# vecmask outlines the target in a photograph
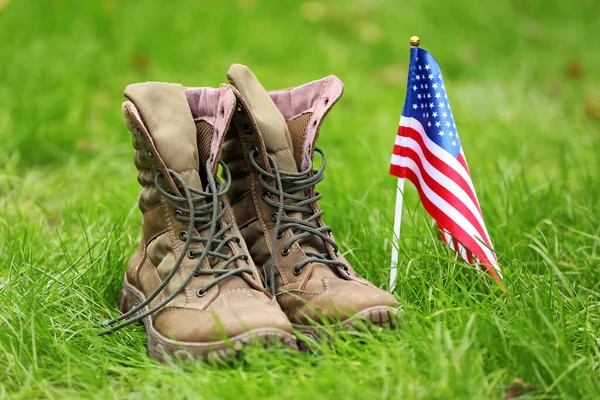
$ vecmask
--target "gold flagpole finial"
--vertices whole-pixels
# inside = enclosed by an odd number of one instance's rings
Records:
[[[417,36],[413,36],[410,38],[410,42],[411,46],[418,47],[419,47],[420,43],[420,38]]]

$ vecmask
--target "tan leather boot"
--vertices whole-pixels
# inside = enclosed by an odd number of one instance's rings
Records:
[[[270,289],[295,328],[310,336],[317,337],[323,329],[319,325],[328,325],[339,328],[348,328],[365,321],[382,326],[393,326],[396,315],[400,308],[394,296],[376,287],[355,272],[340,252],[329,228],[322,219],[323,212],[317,204],[322,195],[315,190],[315,185],[322,180],[325,158],[323,152],[314,146],[322,119],[342,94],[343,86],[337,78],[332,76],[292,89],[267,93],[248,68],[241,65],[232,65],[227,76],[238,99],[237,110],[234,114],[232,126],[226,135],[222,155],[233,176],[232,188],[229,194],[236,219],[256,265],[261,267]],[[322,166],[317,172],[311,169],[315,150],[322,158]]]
[[[108,333],[136,321],[142,320],[147,331],[149,356],[164,362],[167,355],[198,357],[207,361],[226,361],[238,353],[244,344],[254,341],[269,344],[283,344],[291,348],[297,348],[290,323],[273,296],[264,290],[259,272],[248,255],[248,250],[239,232],[226,196],[231,180],[228,169],[218,160],[223,137],[229,126],[236,99],[229,87],[184,89],[182,85],[165,83],[138,83],[125,88],[125,96],[130,100],[123,104],[124,118],[133,138],[135,164],[138,170],[138,180],[143,188],[138,200],[142,215],[142,241],[127,266],[121,303],[124,314],[105,325],[112,325]],[[215,174],[220,163],[225,182],[221,182]]]

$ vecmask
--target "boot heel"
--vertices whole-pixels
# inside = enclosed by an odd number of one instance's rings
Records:
[[[128,297],[125,289],[124,287],[121,291],[119,303],[119,310],[121,313],[125,313],[129,310],[127,300]]]

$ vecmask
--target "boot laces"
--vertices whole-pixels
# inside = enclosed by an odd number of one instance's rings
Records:
[[[266,190],[263,194],[264,201],[278,210],[272,217],[275,223],[274,232],[271,245],[271,254],[268,278],[269,288],[272,294],[276,295],[275,281],[277,241],[289,228],[295,233],[283,246],[281,252],[284,257],[288,254],[293,244],[297,242],[302,242],[313,236],[320,238],[323,242],[330,245],[336,254],[338,253],[338,246],[329,234],[333,230],[325,224],[315,226],[314,222],[325,213],[321,210],[315,212],[311,206],[322,198],[322,193],[310,190],[323,180],[326,161],[325,153],[319,148],[314,149],[322,158],[321,168],[313,171],[313,162],[309,151],[305,154],[309,164],[305,171],[297,172],[288,172],[280,170],[274,157],[270,154],[266,154],[272,173],[259,166],[255,159],[258,151],[255,147],[250,154],[250,160],[253,166],[259,173],[258,180],[261,186]],[[348,267],[345,263],[331,259],[329,253],[320,253],[312,251],[304,251],[308,256],[295,265],[293,272],[297,276],[306,265],[315,262],[324,264],[333,269],[339,267],[348,272]],[[300,213],[300,219],[287,214],[291,213]],[[275,187],[266,181],[274,181]],[[273,200],[270,196],[275,196],[278,200]],[[304,215],[309,215],[305,219]]]
[[[196,276],[211,275],[216,277],[197,291],[199,297],[217,284],[232,276],[244,273],[253,274],[252,268],[230,268],[237,261],[241,259],[247,262],[248,256],[244,254],[234,254],[226,251],[225,247],[230,245],[234,242],[239,244],[240,238],[236,235],[226,235],[234,225],[227,223],[222,226],[220,222],[227,211],[225,203],[218,200],[226,195],[231,183],[231,175],[229,170],[223,162],[219,161],[224,174],[225,182],[215,179],[210,167],[210,161],[207,161],[206,166],[208,184],[207,191],[198,190],[185,184],[184,179],[175,171],[168,169],[169,175],[174,179],[177,189],[182,195],[174,195],[162,187],[159,181],[162,176],[162,172],[158,172],[155,176],[155,187],[175,210],[175,218],[181,221],[188,222],[188,230],[180,232],[180,238],[186,242],[174,266],[160,285],[141,303],[115,319],[104,321],[102,326],[111,326],[108,330],[101,332],[100,335],[111,333],[142,319],[161,309],[183,291],[191,279]],[[178,271],[185,256],[198,259],[192,270],[183,280],[179,287],[163,300],[143,313],[139,313],[142,309],[152,302],[169,283]],[[204,244],[202,249],[190,249],[193,242]],[[211,269],[202,269],[202,265],[207,256]],[[224,263],[219,269],[211,268],[220,261]],[[209,229],[208,236],[204,237],[199,233]],[[115,326],[118,321],[124,321]]]

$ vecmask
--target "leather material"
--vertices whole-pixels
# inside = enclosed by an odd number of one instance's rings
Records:
[[[254,76],[252,72],[245,66],[238,64],[233,64],[230,68],[227,74],[228,79],[240,93],[251,108],[254,121],[263,136],[265,148],[276,159],[281,171],[297,172],[297,168],[292,151],[292,142],[286,121],[260,83]],[[244,131],[250,134],[248,131],[250,125],[244,125]]]
[[[238,101],[238,111],[234,113],[232,124],[224,139],[222,157],[232,172],[233,180],[229,196],[236,218],[254,261],[266,279],[272,253],[271,244],[274,233],[274,224],[272,216],[278,211],[263,200],[264,190],[258,181],[258,173],[250,162],[249,154],[253,148],[259,153],[255,160],[263,169],[270,170],[265,151],[275,157],[281,169],[292,172],[302,170],[307,161],[301,156],[306,149],[312,157],[322,120],[342,94],[343,87],[337,78],[329,77],[300,90],[288,89],[267,94],[247,67],[233,65],[228,74]],[[302,243],[295,242],[286,256],[282,252],[283,246],[294,234],[289,228],[276,243],[276,278],[277,298],[281,307],[293,324],[305,324],[311,321],[321,322],[325,319],[346,319],[367,308],[378,306],[394,308],[399,307],[394,296],[376,287],[356,273],[349,265],[346,259],[316,236]],[[307,251],[329,254],[331,259],[345,263],[349,268],[348,273],[341,268],[334,269],[322,263],[314,262],[306,265],[298,276],[293,273],[294,267],[301,261],[307,258]],[[294,119],[307,113],[311,115],[307,124],[296,123]],[[318,204],[312,203],[313,212],[321,211]],[[264,123],[269,115],[275,122]],[[285,106],[283,113],[277,109],[277,105]],[[320,219],[314,223],[322,225],[324,221]],[[280,123],[283,118],[287,123],[285,127]]]
[[[134,150],[134,162],[138,170],[138,180],[143,188],[138,200],[142,215],[142,241],[128,263],[126,277],[128,283],[149,297],[169,275],[182,255],[184,243],[180,233],[188,231],[188,223],[178,220],[174,209],[156,189],[154,179],[158,171],[162,172],[161,185],[177,193],[177,188],[167,171],[172,170],[180,174],[188,186],[203,190],[203,179],[200,174],[208,160],[215,169],[225,130],[229,127],[235,99],[229,88],[223,87],[218,89],[198,88],[186,91],[181,85],[162,83],[141,83],[128,86],[124,94],[131,100],[124,103],[123,110],[126,123],[133,137]],[[254,272],[228,278],[211,288],[204,295],[198,295],[197,291],[215,278],[209,275],[193,277],[181,292],[163,308],[152,314],[154,328],[165,337],[182,342],[208,342],[234,336],[260,328],[276,328],[290,333],[292,329],[290,323],[273,296],[263,289],[259,272],[248,256],[248,261],[239,260],[229,268],[249,268]],[[176,274],[149,306],[154,306],[176,291],[193,269],[198,260],[185,253]],[[241,236],[228,202],[225,198],[219,207],[229,208],[219,223],[234,225],[228,234]],[[229,255],[241,254],[248,255],[246,244],[242,239],[238,245],[232,241],[225,251]],[[201,130],[206,137],[200,137],[195,125],[195,118],[210,123],[211,130]],[[207,257],[202,264],[202,269],[221,268],[222,260],[211,265]],[[209,150],[201,160],[197,149],[200,142]],[[192,241],[191,249],[202,250],[203,244]],[[205,237],[208,232],[199,232]]]

